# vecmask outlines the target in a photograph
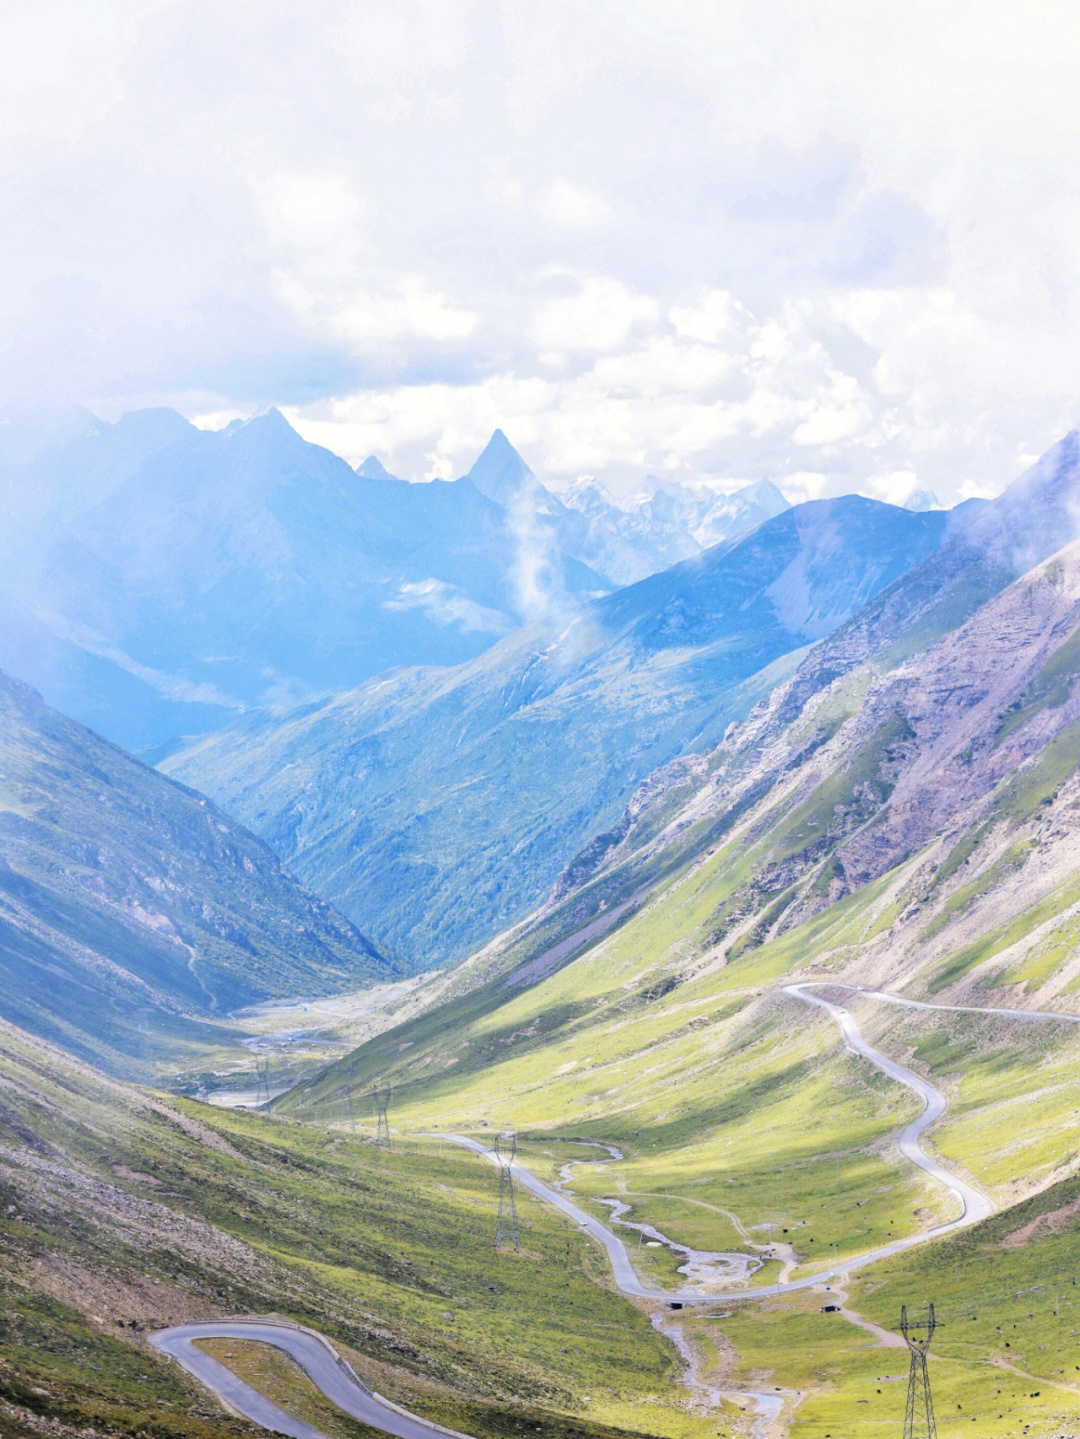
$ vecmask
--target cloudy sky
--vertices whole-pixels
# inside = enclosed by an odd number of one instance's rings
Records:
[[[6,8],[0,77],[0,404],[83,402],[109,418],[137,405],[166,403],[211,424],[274,402],[307,434],[357,461],[372,451],[409,479],[460,473],[498,424],[539,472],[558,483],[588,472],[627,494],[648,474],[706,477],[726,485],[770,475],[795,498],[857,489],[897,500],[917,485],[948,499],[994,491],[1080,417],[1080,13],[1072,1],[928,0],[476,0],[224,3],[220,0],[17,0]]]

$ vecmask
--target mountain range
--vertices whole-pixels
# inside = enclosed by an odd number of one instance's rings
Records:
[[[718,1408],[700,1323],[662,1329],[600,1287],[588,1236],[522,1192],[523,1245],[492,1256],[496,1201],[491,1168],[439,1136],[514,1132],[521,1164],[572,1189],[582,1207],[659,1237],[631,1251],[641,1279],[671,1292],[678,1264],[728,1283],[734,1255],[745,1257],[753,1303],[723,1306],[724,1405],[774,1397],[792,1428],[828,1435],[886,1387],[900,1416],[907,1353],[867,1350],[913,1296],[933,1294],[949,1323],[934,1390],[959,1433],[994,1372],[993,1412],[1010,1425],[1062,1429],[1070,1348],[1069,1293],[1044,1276],[1075,1269],[1080,960],[1080,436],[1070,434],[995,502],[913,511],[854,497],[794,507],[621,590],[557,597],[557,607],[456,665],[402,665],[332,698],[247,714],[162,761],[216,778],[228,808],[139,761],[0,674],[0,1292],[0,1424],[23,1434],[116,1431],[217,1434],[223,1421],[141,1346],[144,1330],[199,1316],[274,1312],[327,1334],[383,1393],[460,1433],[518,1427],[588,1436],[716,1428]],[[277,1098],[271,1115],[209,1109],[109,1079],[81,1061],[159,1083],[165,1054],[195,1077],[211,1055],[250,1065],[233,1010],[271,998],[311,998],[397,974],[388,936],[415,967],[473,949],[464,962],[414,989],[398,1022]],[[978,1188],[989,1218],[956,1228],[956,1189],[911,1164],[896,1138],[917,1112],[904,1083],[937,1096],[932,1145],[949,1169]],[[512,464],[503,501],[473,492],[509,516],[521,502],[554,533],[559,513]],[[377,1084],[392,1093],[393,1148],[374,1148],[355,1100]],[[671,1333],[711,1402],[698,1423],[674,1379]],[[372,941],[325,901],[336,893],[387,917]],[[877,1051],[850,1052],[835,1019],[858,1025]],[[340,1046],[342,1009],[328,1004],[318,1021]],[[320,891],[304,889],[254,827]],[[356,481],[393,485],[368,461]]]
[[[700,553],[721,541],[736,537],[790,507],[779,489],[767,479],[723,494],[708,486],[646,478],[646,490],[627,509],[615,503],[602,484],[587,476],[575,482],[559,496],[543,485],[519,456],[501,430],[497,430],[466,478],[514,517],[516,526],[544,530],[560,552],[574,555],[608,578],[615,585],[628,585]]]
[[[205,733],[255,705],[304,703],[345,690],[396,665],[455,664],[477,656],[502,637],[612,589],[625,572],[638,578],[699,545],[609,506],[589,519],[542,488],[499,431],[467,476],[455,481],[411,484],[394,478],[373,458],[354,471],[343,459],[302,439],[275,409],[217,431],[200,430],[171,410],[140,411],[108,425],[82,409],[0,416],[0,503],[10,520],[0,535],[0,665],[34,684],[63,711],[149,758],[162,754],[178,736]],[[749,523],[756,511],[735,507],[730,523]]]
[[[125,714],[131,697],[115,677],[163,693],[160,676],[185,674],[214,729],[170,747],[160,767],[254,846],[269,845],[251,865],[283,887],[273,904],[300,907],[313,942],[293,975],[272,942],[236,932],[270,960],[228,987],[240,953],[207,936],[233,935],[234,919],[207,919],[205,935],[190,916],[155,912],[146,896],[206,890],[215,864],[224,863],[223,911],[236,915],[229,855],[187,854],[202,878],[160,880],[164,858],[188,828],[175,815],[121,847],[91,830],[95,851],[127,865],[102,883],[115,917],[141,925],[134,977],[154,991],[134,1032],[153,1030],[162,1004],[196,1023],[263,997],[321,990],[396,972],[383,953],[421,970],[462,958],[542,906],[576,893],[617,854],[636,854],[637,836],[656,837],[691,768],[768,703],[795,708],[858,666],[889,664],[949,632],[1077,533],[1077,436],[1070,435],[993,503],[971,502],[953,510],[896,508],[857,496],[790,507],[762,486],[727,499],[664,487],[621,516],[629,522],[646,504],[696,546],[713,526],[778,510],[752,528],[621,589],[593,569],[581,526],[610,503],[598,485],[582,482],[563,500],[541,485],[500,431],[461,481],[420,485],[394,479],[373,456],[356,470],[300,438],[276,412],[203,433],[170,412],[142,412],[110,427],[76,411],[59,427],[0,428],[0,453],[9,485],[32,474],[21,575],[47,563],[62,576],[52,614],[78,613],[85,632],[111,633],[153,664],[153,678],[109,649],[79,651],[97,663],[83,701]],[[335,646],[384,652],[342,620],[342,604],[373,621],[372,563],[354,586],[347,578],[350,548],[383,555],[382,583],[404,551],[405,515],[413,520],[413,572],[501,589],[506,635],[484,634],[477,653],[453,664],[391,665],[353,688],[335,689]],[[48,850],[67,841],[45,829],[31,842],[29,820],[95,810],[78,787],[47,810],[25,760],[8,768],[32,799],[8,805],[7,870],[38,883]],[[114,750],[128,767],[116,794],[167,784],[154,815],[167,815],[188,792]],[[53,714],[73,755],[59,770],[67,780],[102,768],[85,757],[105,740]],[[76,894],[78,915],[61,945],[51,918],[45,948],[101,956],[104,946]],[[26,732],[51,712],[26,688],[7,681],[7,713]],[[18,936],[31,933],[33,911],[58,916],[72,897],[45,891],[11,912]],[[332,693],[288,704],[300,669]],[[445,544],[459,522],[487,536],[473,551]],[[245,699],[214,710],[212,670]],[[182,658],[232,643],[237,653],[201,667]],[[128,893],[140,850],[152,860],[135,898]],[[375,605],[392,630],[418,612]],[[105,1047],[115,1054],[135,1045],[118,1022]],[[169,699],[189,716],[198,705],[181,687]],[[543,598],[541,620],[529,624],[529,589]],[[151,929],[173,957],[149,960]],[[62,484],[62,454],[77,469],[78,483]],[[318,633],[335,637],[319,654],[303,637]],[[433,534],[421,532],[439,504],[447,511]],[[16,649],[28,637],[10,624],[4,634]],[[283,563],[285,548],[318,583]],[[9,954],[25,961],[29,942],[19,937]],[[641,521],[656,545],[664,526]],[[318,546],[331,515],[328,558]],[[43,1024],[44,1008],[15,1020]],[[276,912],[262,899],[246,915]]]
[[[1074,847],[1080,795],[1080,548],[1075,501],[1080,492],[1080,437],[1072,433],[992,505],[954,512],[942,544],[800,657],[787,676],[717,743],[674,761],[641,785],[618,822],[579,853],[534,915],[456,969],[437,1006],[370,1042],[289,1097],[286,1108],[311,1114],[374,1073],[391,1081],[402,1105],[436,1105],[440,1123],[458,1123],[458,1102],[518,1123],[523,1109],[539,1124],[544,1104],[572,1103],[586,1135],[592,1113],[614,1105],[632,1131],[659,1107],[677,1142],[699,1152],[715,1113],[702,1105],[701,1075],[682,1063],[668,1074],[663,1056],[693,1051],[704,1064],[712,1050],[696,1029],[752,1005],[734,1033],[738,1053],[766,1029],[776,1005],[775,985],[796,979],[859,985],[947,1005],[1073,1009],[1080,984],[1080,868]],[[572,1072],[572,1095],[548,1095],[550,1075]],[[762,1101],[779,1082],[771,1073],[760,1080]]]
[[[251,713],[165,758],[164,771],[204,790],[273,845],[304,879],[385,946],[422,968],[460,957],[535,906],[571,857],[593,834],[615,820],[637,784],[674,756],[716,741],[784,676],[798,651],[819,640],[941,542],[950,523],[943,512],[917,514],[857,496],[790,507],[749,533],[563,615],[557,625],[524,629],[459,667],[403,669],[330,700],[288,712]]]

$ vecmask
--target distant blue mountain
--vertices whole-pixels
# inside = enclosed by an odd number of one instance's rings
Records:
[[[370,461],[357,473],[333,453],[304,441],[275,409],[217,432],[200,431],[169,410],[141,412],[110,426],[83,412],[63,412],[50,439],[47,416],[19,429],[0,427],[0,495],[14,519],[0,542],[4,620],[0,628],[0,663],[25,676],[62,709],[130,748],[149,753],[175,735],[205,732],[254,704],[308,702],[398,665],[460,663],[542,613],[548,601],[560,607],[611,589],[609,581],[543,534],[543,566],[521,564],[521,523],[468,480],[409,485]]]
[[[500,429],[496,431],[467,476],[481,492],[505,508],[518,525],[543,526],[558,552],[576,557],[618,585],[630,584],[698,554],[720,541],[742,534],[789,508],[788,501],[768,479],[723,495],[709,486],[649,480],[653,491],[626,509],[616,504],[600,485],[583,478],[559,496],[540,483]]]
[[[0,535],[0,663],[40,688],[52,704],[150,759],[162,756],[178,736],[204,734],[253,706],[311,703],[400,665],[454,665],[470,659],[523,625],[545,623],[626,581],[639,578],[701,548],[689,529],[700,517],[698,503],[626,513],[605,501],[587,515],[543,487],[501,431],[496,432],[466,477],[413,485],[391,475],[374,455],[354,470],[332,452],[304,441],[274,408],[215,432],[199,430],[170,409],[138,411],[111,425],[76,407],[0,415],[0,499],[7,522]],[[743,505],[731,523],[744,530],[762,514]]]
[[[511,444],[501,429],[496,429],[487,445],[465,478],[473,483],[479,491],[504,507],[516,500],[522,488],[535,479],[532,472]],[[549,492],[545,492],[549,499],[553,499]]]
[[[904,507],[911,511],[922,512],[943,508],[937,496],[931,489],[914,489],[904,501]]]

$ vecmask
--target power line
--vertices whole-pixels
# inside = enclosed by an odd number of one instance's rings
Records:
[[[341,1092],[340,1101],[340,1116],[343,1129],[346,1127],[355,1134],[356,1124],[353,1102],[353,1092],[351,1083],[346,1083]]]
[[[257,1072],[257,1092],[256,1107],[261,1107],[263,1103],[269,1104],[271,1100],[271,1095],[269,1075],[269,1056],[256,1056]]]

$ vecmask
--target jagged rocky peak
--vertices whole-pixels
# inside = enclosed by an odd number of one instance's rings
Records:
[[[270,405],[259,409],[246,420],[227,426],[225,431],[234,445],[279,451],[290,445],[303,446],[307,444],[280,410],[276,406]]]
[[[790,503],[780,488],[770,479],[764,478],[734,491],[732,498],[740,498],[748,503],[757,505],[773,514],[780,513],[790,507]]]
[[[498,503],[505,503],[517,493],[524,482],[533,478],[533,473],[501,429],[496,429],[488,443],[466,476],[481,492]]]
[[[362,478],[378,480],[396,480],[398,477],[390,473],[378,458],[373,454],[367,457],[356,469],[357,475]]]
[[[927,489],[914,489],[903,502],[903,508],[913,512],[927,512],[945,508],[933,490]]]
[[[570,482],[560,493],[560,498],[567,507],[586,513],[597,513],[609,511],[622,511],[624,507],[620,504],[600,480],[590,475],[583,475]]]

